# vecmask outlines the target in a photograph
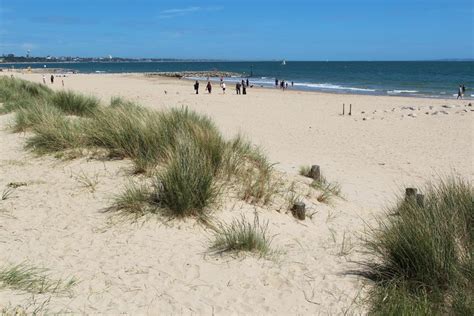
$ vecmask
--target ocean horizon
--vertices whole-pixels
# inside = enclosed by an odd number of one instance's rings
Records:
[[[145,73],[168,72],[197,71],[218,71],[238,73],[239,76],[223,78],[230,83],[236,82],[248,77],[251,85],[270,88],[275,86],[275,79],[287,81],[292,89],[298,90],[353,94],[386,95],[421,97],[450,98],[456,97],[459,85],[464,84],[466,88],[465,98],[470,99],[474,98],[474,91],[471,90],[474,85],[474,61],[322,61],[270,61],[168,61],[138,61],[116,62],[102,61],[96,62],[6,63],[0,64],[1,68],[44,68],[46,73],[48,68],[61,68],[82,73]],[[191,77],[187,79],[208,79],[200,77]],[[208,78],[213,81],[221,78]]]

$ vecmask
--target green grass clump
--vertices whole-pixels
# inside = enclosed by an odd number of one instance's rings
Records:
[[[76,120],[72,120],[62,115],[58,115],[57,113],[43,113],[43,115],[37,123],[32,128],[34,135],[27,140],[26,144],[26,148],[33,150],[40,154],[52,153],[65,150],[79,148],[83,146],[84,142],[84,138],[81,129],[81,122]]]
[[[41,269],[30,265],[24,264],[21,264],[10,266],[0,269],[0,288],[22,291],[34,294],[41,294],[46,293],[57,294],[69,292],[73,286],[77,283],[75,279],[63,280],[60,279],[56,280],[51,279],[47,274],[48,269]]]
[[[91,96],[86,96],[75,92],[69,91],[60,91],[53,94],[51,98],[51,104],[63,111],[64,113],[72,115],[84,116],[88,116],[92,114],[99,106],[99,100]]]
[[[238,252],[242,251],[255,252],[263,256],[269,253],[272,240],[272,238],[268,236],[268,222],[260,223],[258,216],[255,216],[253,223],[247,221],[243,216],[239,219],[234,219],[229,225],[220,223],[215,231],[214,238],[210,247],[210,250],[215,253],[231,252],[233,251]]]
[[[36,125],[48,120],[49,117],[57,117],[61,116],[61,112],[56,108],[44,102],[38,101],[37,102],[33,102],[30,106],[21,108],[16,111],[15,115],[14,124],[13,128],[14,132],[23,132],[30,129]]]
[[[162,113],[159,118],[160,126],[159,130],[160,138],[163,144],[163,148],[171,148],[172,151],[175,151],[174,146],[179,143],[179,139],[183,136],[193,141],[202,151],[202,152],[209,161],[214,170],[217,171],[221,166],[225,144],[219,131],[213,122],[206,116],[200,115],[193,111],[189,111],[186,107],[179,109],[175,109]]]
[[[44,85],[14,78],[10,78],[6,76],[0,76],[0,102],[4,103],[0,109],[0,113],[7,113],[15,111],[21,108],[24,108],[29,106],[35,102],[49,99],[54,92],[51,89]]]
[[[138,107],[125,107],[122,106],[114,108],[101,108],[95,111],[93,117],[84,124],[84,131],[87,137],[89,146],[95,146],[105,148],[114,156],[132,159],[136,166],[136,171],[139,172],[153,168],[158,162],[163,148],[158,130],[159,126],[157,114],[144,108]]]
[[[154,202],[155,199],[153,195],[154,193],[148,186],[141,184],[141,185],[131,182],[126,185],[124,191],[120,194],[115,197],[112,209],[119,212],[137,217],[143,216],[144,214],[156,211],[158,205]]]
[[[473,236],[474,200],[474,189],[470,183],[460,179],[449,179],[427,187],[424,206],[420,206],[414,201],[401,200],[392,211],[389,220],[380,223],[380,229],[373,231],[372,236],[368,243],[368,248],[377,260],[363,264],[367,268],[361,273],[376,283],[371,294],[371,310],[374,314],[386,315],[393,314],[397,311],[407,311],[405,315],[418,314],[424,315],[449,314],[474,314],[474,306],[472,296],[474,288]]]
[[[183,135],[175,145],[174,150],[169,153],[168,163],[164,171],[159,173],[155,179],[155,186],[157,189],[157,197],[159,204],[169,210],[173,216],[182,217],[192,215],[201,217],[206,215],[207,207],[215,201],[219,193],[214,176],[215,172],[211,160],[207,159],[205,150],[195,143],[193,138]]]
[[[279,188],[279,183],[273,179],[273,167],[259,150],[239,136],[230,141],[225,141],[214,123],[207,117],[184,108],[159,112],[144,108],[122,98],[112,98],[109,107],[101,107],[97,99],[68,91],[52,92],[48,88],[22,80],[4,79],[9,85],[9,89],[1,88],[0,97],[13,100],[16,93],[25,93],[25,105],[18,105],[15,121],[15,131],[31,130],[34,135],[27,140],[27,147],[41,154],[55,153],[57,157],[64,156],[63,151],[73,149],[74,155],[83,149],[106,149],[111,157],[129,158],[133,161],[136,173],[156,174],[158,167],[164,167],[155,178],[155,201],[149,199],[148,204],[153,205],[157,203],[170,211],[174,216],[203,215],[211,204],[215,201],[223,184],[239,189],[243,199],[252,203],[268,203]],[[154,208],[142,208],[142,203],[127,203],[134,194],[137,198],[139,193],[130,189],[124,192],[123,200],[117,202],[119,206],[137,211]],[[74,115],[82,117],[71,117],[66,115]],[[146,199],[142,196],[142,202]]]
[[[149,110],[135,105],[116,101],[115,107],[102,108],[94,112],[93,118],[86,123],[85,131],[91,145],[107,148],[115,156],[130,158],[134,161],[136,172],[146,172],[152,170],[161,162],[166,161],[168,151],[173,151],[180,135],[185,134],[192,138],[197,145],[202,148],[203,152],[210,161],[216,171],[221,165],[224,142],[218,130],[208,118],[197,114],[184,108],[171,110],[163,113]]]
[[[119,96],[113,96],[110,101],[110,107],[114,108],[121,107],[138,107],[138,105],[131,101]]]

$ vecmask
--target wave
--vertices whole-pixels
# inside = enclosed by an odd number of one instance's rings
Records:
[[[386,92],[389,94],[395,94],[412,93],[417,93],[420,91],[414,90],[390,90]]]
[[[377,90],[373,89],[365,88],[349,87],[332,84],[326,83],[319,84],[313,83],[295,83],[294,85],[296,86],[312,88],[319,89],[340,90],[359,91],[370,92],[374,92]]]

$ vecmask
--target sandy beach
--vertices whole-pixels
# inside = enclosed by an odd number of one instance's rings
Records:
[[[228,139],[240,133],[262,148],[285,179],[304,186],[309,180],[297,174],[300,166],[318,164],[326,178],[340,183],[343,197],[329,205],[307,198],[312,216],[301,223],[276,202],[270,207],[262,207],[230,199],[213,211],[219,220],[228,221],[243,214],[250,218],[256,213],[269,223],[269,231],[274,235],[273,246],[280,251],[274,258],[243,257],[210,255],[206,250],[210,232],[193,220],[169,221],[154,217],[132,223],[111,217],[105,210],[114,196],[132,177],[130,160],[104,161],[84,157],[72,160],[63,160],[48,156],[38,157],[23,148],[30,133],[12,133],[10,127],[14,114],[0,115],[0,190],[12,183],[24,184],[14,189],[10,198],[0,202],[0,262],[12,264],[27,262],[48,268],[53,276],[80,280],[71,293],[63,296],[31,295],[8,290],[0,291],[0,308],[19,305],[30,311],[42,305],[50,312],[96,313],[226,315],[241,314],[292,315],[364,314],[366,310],[363,303],[365,281],[346,272],[357,267],[353,262],[365,259],[360,238],[405,187],[422,187],[426,182],[444,175],[460,175],[470,181],[474,180],[474,107],[466,100],[335,94],[273,89],[250,88],[247,95],[235,95],[233,84],[228,84],[226,94],[214,83],[212,95],[205,93],[203,81],[199,95],[194,94],[192,81],[157,77],[147,77],[142,74],[75,74],[56,78],[55,83],[47,85],[55,90],[68,89],[97,97],[106,105],[113,96],[120,96],[152,109],[163,109],[185,107],[209,116]],[[41,83],[43,75],[14,73],[15,77]],[[97,182],[93,189],[83,184],[84,176]],[[347,115],[351,103],[352,115]]]

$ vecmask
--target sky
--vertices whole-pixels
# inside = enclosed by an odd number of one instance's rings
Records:
[[[0,0],[0,54],[25,55],[28,49],[31,56],[73,56],[98,57],[111,55],[121,57],[250,60],[423,60],[451,58],[473,58],[474,0],[243,0],[227,1],[207,0],[203,1],[181,0],[168,1],[154,0]]]

